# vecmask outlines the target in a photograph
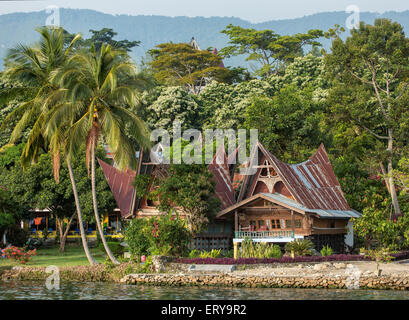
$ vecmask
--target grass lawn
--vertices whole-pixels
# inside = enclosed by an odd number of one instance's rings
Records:
[[[66,246],[64,253],[60,253],[58,247],[54,248],[41,248],[37,250],[37,256],[32,256],[31,261],[24,265],[13,259],[6,259],[0,258],[0,269],[9,268],[13,266],[47,266],[51,265],[60,266],[68,266],[89,265],[87,258],[82,247],[74,246]],[[106,254],[97,248],[89,248],[93,256],[98,262],[102,262],[105,260]]]

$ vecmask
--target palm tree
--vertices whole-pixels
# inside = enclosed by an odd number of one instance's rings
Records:
[[[110,250],[104,235],[99,216],[95,183],[95,153],[99,139],[104,138],[110,149],[118,169],[134,168],[136,164],[136,151],[134,143],[127,133],[142,147],[150,147],[148,130],[143,121],[127,108],[137,106],[137,90],[141,85],[140,79],[138,78],[135,65],[131,62],[126,52],[113,49],[108,45],[103,44],[98,52],[93,45],[90,50],[78,53],[70,58],[65,68],[60,71],[54,78],[64,90],[69,103],[61,105],[55,109],[47,124],[56,130],[63,123],[62,118],[73,123],[67,131],[67,156],[72,157],[84,142],[86,146],[86,160],[88,172],[91,166],[91,179],[93,206],[96,222],[102,242],[109,257],[115,264],[119,263]]]
[[[56,98],[60,88],[51,81],[52,75],[67,62],[76,41],[80,39],[80,35],[76,35],[69,43],[65,43],[63,28],[41,28],[37,30],[41,36],[38,46],[28,47],[20,44],[8,53],[5,76],[19,84],[14,88],[1,91],[0,97],[9,100],[24,92],[28,98],[6,117],[1,125],[0,130],[7,124],[16,122],[10,138],[10,143],[17,142],[26,128],[30,128],[28,139],[21,155],[21,160],[23,167],[36,160],[42,151],[48,151],[48,147],[52,150],[54,174],[57,182],[59,178],[61,136],[57,134],[49,141],[43,133],[46,123],[47,115],[54,106],[50,97]],[[69,157],[67,163],[70,175],[76,206],[79,223],[81,227],[81,234],[82,242],[87,258],[92,266],[96,263],[89,250],[84,230],[82,217],[77,190]]]

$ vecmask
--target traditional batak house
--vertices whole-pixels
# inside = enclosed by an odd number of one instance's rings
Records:
[[[231,221],[234,226],[235,234],[233,241],[238,244],[247,237],[257,242],[266,242],[282,244],[299,239],[310,239],[314,244],[316,249],[320,250],[325,245],[329,245],[335,252],[344,252],[347,247],[353,247],[352,223],[351,218],[358,218],[361,214],[349,207],[335,175],[323,145],[306,161],[298,164],[287,164],[278,159],[259,143],[253,152],[246,173],[242,178],[236,203],[222,210],[217,214],[216,219]]]
[[[204,250],[219,249],[229,250],[232,243],[240,243],[247,237],[256,242],[265,242],[282,244],[299,239],[310,239],[319,251],[324,245],[328,245],[336,252],[343,252],[349,247],[353,247],[352,218],[358,218],[361,214],[349,207],[334,173],[323,144],[306,162],[295,164],[287,164],[278,159],[258,143],[251,156],[249,164],[239,166],[245,170],[245,174],[240,174],[234,165],[237,152],[227,158],[224,147],[220,146],[208,168],[213,173],[216,184],[216,195],[221,201],[220,210],[206,232],[196,235],[192,247]],[[167,175],[167,166],[160,163],[161,155],[152,151],[153,161],[146,152],[136,171],[122,172],[100,160],[99,161],[124,219],[151,217],[163,214],[156,207],[157,203],[145,198],[137,200],[132,183],[136,174],[150,174],[152,182],[148,188],[148,193],[154,184],[154,180]]]

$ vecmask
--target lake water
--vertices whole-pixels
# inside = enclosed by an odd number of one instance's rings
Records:
[[[0,281],[0,300],[74,300],[78,299],[85,300],[177,300],[214,300],[218,299],[231,300],[341,300],[409,300],[409,291],[358,290],[316,289],[283,289],[261,288],[233,288],[211,287],[164,287],[124,285],[113,283],[60,283],[60,290],[48,290],[44,283],[28,281]]]

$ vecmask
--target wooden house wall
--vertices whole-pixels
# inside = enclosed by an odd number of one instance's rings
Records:
[[[349,220],[347,219],[326,219],[314,218],[313,220],[312,229],[312,233],[315,234],[346,234],[347,232],[346,228]],[[314,229],[314,227],[317,228],[321,228],[319,229]]]
[[[259,221],[264,221],[264,225],[267,225],[267,221],[269,221],[269,225],[272,226],[271,220],[280,220],[280,228],[269,228],[274,231],[274,230],[293,231],[292,220],[294,220],[294,232],[298,235],[311,235],[311,220],[309,216],[297,212],[293,212],[293,219],[291,216],[291,211],[285,208],[279,208],[270,202],[264,200],[260,200],[248,205],[244,208],[238,209],[239,223],[240,227],[246,227],[250,226],[251,222],[254,221],[256,225],[256,230],[260,228]],[[287,224],[291,221],[291,225]]]

